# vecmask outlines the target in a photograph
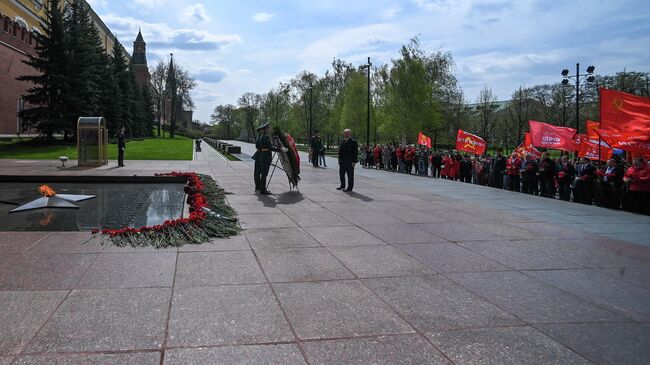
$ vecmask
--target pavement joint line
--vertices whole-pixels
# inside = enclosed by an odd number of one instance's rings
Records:
[[[296,341],[296,344],[306,364],[307,365],[311,364],[310,363],[307,357],[306,352],[301,340],[297,334],[293,324],[290,319],[277,294],[265,271],[257,254],[248,239],[248,237],[244,236],[247,241],[252,252],[255,258],[257,264],[265,279],[266,284],[271,291],[275,301],[279,308],[293,336]]]
[[[164,337],[160,348],[161,352],[160,361],[160,365],[163,365],[165,356],[167,342],[169,335],[169,326],[171,317],[173,300],[174,296],[175,288],[175,282],[179,259],[179,254],[177,251],[176,254],[174,269],[172,280],[171,292],[167,308],[167,317],[165,323]]]

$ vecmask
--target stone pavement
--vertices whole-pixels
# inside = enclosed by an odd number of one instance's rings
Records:
[[[227,199],[239,213],[244,234],[199,245],[164,250],[103,247],[84,232],[0,232],[0,364],[82,363],[97,364],[203,364],[207,363],[342,364],[638,364],[650,362],[650,249],[645,246],[650,218],[453,182],[358,169],[354,194],[335,191],[338,181],[335,161],[329,160],[330,168],[314,169],[303,160],[300,193],[289,193],[284,173],[277,170],[269,188],[278,195],[267,197],[253,194],[252,161],[227,162],[206,145],[194,161],[126,161],[126,168],[59,169],[55,161],[0,161],[1,174],[150,174],[184,169],[211,174],[232,194]],[[251,145],[239,143],[248,154]]]

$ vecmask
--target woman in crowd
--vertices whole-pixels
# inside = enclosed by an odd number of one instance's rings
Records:
[[[650,169],[642,157],[634,158],[634,163],[625,173],[624,179],[628,192],[624,202],[624,209],[637,213],[650,214]]]

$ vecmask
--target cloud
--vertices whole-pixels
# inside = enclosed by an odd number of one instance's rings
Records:
[[[203,4],[197,3],[198,4],[191,5],[185,8],[182,12],[180,18],[181,22],[188,24],[205,23],[210,21],[210,19],[207,15],[204,8]]]
[[[275,15],[270,13],[265,12],[261,12],[253,15],[252,17],[255,22],[267,22]]]
[[[133,0],[132,4],[130,4],[131,7],[150,8],[152,8],[158,6],[162,4],[162,0]]]
[[[222,81],[229,73],[228,69],[218,68],[211,69],[204,69],[198,71],[192,74],[198,81],[202,81],[208,83],[218,83]]]
[[[99,8],[105,8],[107,5],[107,1],[105,0],[87,0],[87,3],[95,10]]]
[[[386,21],[395,18],[396,15],[400,13],[402,9],[401,8],[397,6],[393,6],[385,9],[381,12],[381,18]]]
[[[121,40],[124,45],[124,40],[135,39],[138,29],[141,28],[145,40],[149,46],[148,51],[155,53],[168,53],[167,51],[176,49],[180,50],[195,51],[214,51],[224,49],[231,45],[242,41],[238,35],[234,34],[216,34],[202,30],[187,28],[176,29],[171,27],[165,23],[147,23],[131,17],[121,17],[111,13],[100,17]]]

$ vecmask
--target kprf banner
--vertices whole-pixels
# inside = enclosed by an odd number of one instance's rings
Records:
[[[650,135],[637,132],[618,132],[610,130],[598,129],[597,130],[598,135],[611,147],[644,155],[650,154]]]
[[[541,122],[530,120],[529,122],[530,132],[534,146],[539,147],[569,151],[576,151],[577,147],[574,138],[577,129],[556,126]]]
[[[419,132],[418,139],[418,144],[421,145],[428,146],[426,147],[431,148],[431,138],[425,135],[421,132]]]
[[[600,88],[600,129],[609,130],[614,132],[635,133],[643,135],[650,135],[650,98],[647,98],[612,90]]]
[[[529,154],[536,158],[541,158],[541,152],[534,147],[532,141],[532,137],[528,131],[525,135],[524,141],[513,151],[516,153],[522,158]]]
[[[456,143],[456,150],[470,153],[478,155],[482,155],[486,151],[487,145],[485,141],[481,138],[473,134],[466,132],[462,130],[458,130],[457,138]]]

